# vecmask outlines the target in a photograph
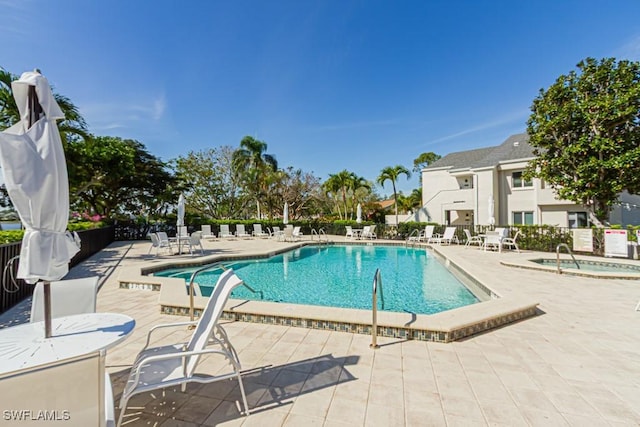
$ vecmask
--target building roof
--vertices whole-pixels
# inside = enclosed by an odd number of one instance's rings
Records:
[[[502,144],[497,146],[450,153],[424,169],[433,169],[447,167],[454,169],[477,168],[495,166],[502,162],[534,158],[533,149],[529,143],[529,136],[525,133],[512,135],[505,140]]]
[[[379,205],[381,209],[387,209],[394,205],[395,201],[394,199],[386,199],[388,200],[383,200],[378,202],[378,206]]]

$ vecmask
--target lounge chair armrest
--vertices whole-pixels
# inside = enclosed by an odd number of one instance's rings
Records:
[[[187,322],[180,322],[164,324],[161,324],[153,326],[148,332],[147,338],[144,348],[143,346],[143,350],[146,349],[149,345],[151,340],[151,336],[153,332],[159,329],[170,327],[188,326],[195,325],[199,322],[195,321],[189,321]]]
[[[152,362],[182,358],[198,355],[207,354],[221,354],[233,364],[237,363],[233,357],[224,349],[211,349],[206,349],[191,351],[186,351],[150,356],[137,360],[133,369],[136,371],[132,381],[134,385],[133,387],[129,384],[125,385],[125,390],[127,389],[131,390],[137,388],[141,371],[143,367]]]

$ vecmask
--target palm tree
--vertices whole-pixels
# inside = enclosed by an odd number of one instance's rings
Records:
[[[396,182],[400,175],[405,174],[408,180],[411,176],[410,171],[401,165],[398,165],[394,167],[385,167],[381,172],[377,179],[378,184],[384,187],[384,183],[388,180],[390,180],[392,184],[394,199],[395,210],[396,220],[396,227],[398,224],[398,206],[397,199]]]
[[[240,147],[234,152],[232,161],[233,167],[237,174],[242,174],[245,179],[245,184],[249,191],[255,197],[257,209],[258,218],[260,218],[260,194],[264,192],[266,184],[263,178],[267,172],[275,172],[278,168],[277,161],[273,155],[265,153],[267,146],[265,142],[257,140],[250,136],[245,136],[240,143]]]
[[[343,204],[345,217],[343,218],[347,220],[347,194],[349,190],[352,186],[353,174],[346,169],[336,174],[330,174],[329,178],[325,184],[325,191],[340,192]],[[342,220],[342,215],[339,210],[340,217]]]
[[[359,190],[370,190],[371,188],[370,184],[365,178],[358,176],[354,173],[351,173],[350,188],[351,192],[352,204],[352,208],[351,210],[353,219],[354,211],[359,201],[358,196]]]

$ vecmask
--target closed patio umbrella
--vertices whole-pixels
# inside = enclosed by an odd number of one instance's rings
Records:
[[[360,202],[357,206],[357,212],[356,221],[359,225],[362,221],[362,208]]]
[[[489,220],[488,218],[489,225],[494,225],[495,223],[494,208],[495,210],[494,204],[494,200],[493,195],[490,195],[488,201],[488,212]]]
[[[288,224],[289,220],[288,208],[288,204],[286,201],[284,205],[283,218],[283,222],[285,225]]]
[[[67,274],[69,261],[79,250],[78,244],[67,230],[69,210],[69,193],[66,163],[61,141],[56,123],[56,119],[64,119],[64,115],[54,98],[47,79],[38,72],[24,72],[19,80],[12,82],[13,94],[20,113],[21,120],[0,134],[0,164],[9,196],[25,228],[17,276],[31,284],[44,280],[45,308],[45,336],[50,338],[50,314],[49,281],[58,280]]]
[[[178,201],[177,210],[177,234],[178,248],[178,252],[181,253],[181,236],[182,238],[180,228],[184,226],[185,206],[186,203],[183,194],[180,194]]]

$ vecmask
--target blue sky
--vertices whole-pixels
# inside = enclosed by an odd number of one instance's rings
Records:
[[[295,166],[324,179],[345,168],[373,181],[383,167],[399,164],[411,169],[414,158],[427,150],[439,154],[501,144],[510,134],[524,132],[531,102],[537,94],[586,57],[640,60],[640,2],[636,0],[606,2],[589,0],[489,1],[310,1],[172,1],[0,0],[0,66],[15,74],[39,67],[57,92],[70,98],[79,108],[94,134],[136,139],[163,160],[220,145],[237,146],[245,134],[265,141],[281,167]],[[419,185],[416,175],[408,182],[402,177],[398,187],[408,193]],[[390,194],[389,185],[379,193]]]

